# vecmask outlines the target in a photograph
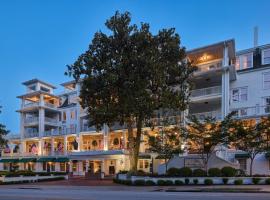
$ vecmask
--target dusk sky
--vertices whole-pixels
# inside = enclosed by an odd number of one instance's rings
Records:
[[[58,86],[56,93],[61,91],[59,84],[70,79],[64,75],[67,64],[72,64],[78,56],[86,50],[95,32],[99,30],[105,30],[104,22],[118,10],[122,12],[129,11],[132,15],[133,23],[150,22],[151,29],[154,33],[163,28],[175,27],[182,39],[182,44],[188,49],[194,48],[228,39],[235,38],[237,50],[253,47],[253,26],[259,26],[259,45],[270,43],[270,1],[236,0],[217,1],[197,0],[182,1],[178,0],[129,0],[107,0],[102,1],[86,0],[16,0],[0,0],[0,81],[0,103],[3,107],[0,117],[0,122],[6,125],[12,133],[19,133],[19,114],[15,111],[20,108],[20,101],[15,97],[26,92],[21,82],[31,79],[37,78]]]

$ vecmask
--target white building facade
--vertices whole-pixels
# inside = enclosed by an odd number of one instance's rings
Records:
[[[95,174],[99,173],[103,176],[112,176],[121,170],[129,170],[129,164],[127,145],[127,130],[123,127],[117,125],[110,127],[104,125],[102,129],[98,131],[93,127],[89,127],[86,114],[80,106],[79,101],[80,84],[73,81],[61,84],[65,91],[55,96],[54,92],[55,86],[37,79],[33,79],[22,84],[26,87],[26,93],[18,97],[21,101],[21,108],[17,111],[20,115],[20,136],[10,138],[8,147],[2,153],[0,163],[0,170],[10,170],[59,171],[69,172],[75,175]],[[222,42],[188,51],[188,57],[199,67],[192,77],[193,87],[191,95],[189,108],[184,115],[195,115],[202,119],[208,116],[214,117],[218,120],[224,118],[230,111],[237,111],[237,117],[245,119],[258,119],[262,116],[270,115],[270,44],[236,52],[234,40],[228,40]],[[228,165],[243,169],[248,170],[249,161],[242,152],[237,152],[226,149],[216,153],[211,166]],[[147,139],[143,135],[140,151],[140,158],[138,164],[138,169],[148,172],[161,170],[163,165],[158,166],[162,161],[154,158],[153,154],[147,152]],[[264,155],[259,155],[254,164],[254,174],[270,174],[269,158]],[[178,163],[194,164],[194,162],[172,160],[168,166],[181,167]],[[176,159],[189,159],[188,155]],[[143,128],[150,131],[150,127]]]

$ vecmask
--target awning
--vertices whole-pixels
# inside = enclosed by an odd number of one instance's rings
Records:
[[[32,162],[36,162],[36,158],[22,158],[18,161],[22,163]]]
[[[39,162],[55,162],[56,158],[52,157],[43,157],[41,158],[40,158],[36,161]]]
[[[15,159],[9,158],[11,159],[1,159],[0,162],[3,163],[15,163],[19,162],[19,159]]]
[[[159,155],[154,159],[164,159],[167,157],[165,155]],[[168,159],[170,159],[170,158],[166,158]]]
[[[242,158],[248,159],[249,158],[249,154],[245,153],[239,153],[235,154],[235,159],[239,158],[240,160],[241,158],[244,159]]]
[[[151,155],[139,155],[139,157],[137,158],[142,159],[151,159]]]
[[[55,158],[57,159],[53,162],[69,162],[69,158],[65,157],[58,157],[60,158]]]

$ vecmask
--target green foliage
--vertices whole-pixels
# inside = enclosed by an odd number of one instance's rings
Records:
[[[147,180],[146,182],[145,180],[145,185],[149,186],[153,186],[157,184],[155,182],[151,180]]]
[[[225,177],[235,177],[236,175],[237,170],[234,168],[227,166],[228,167],[223,167],[221,170],[221,175]]]
[[[221,175],[221,170],[218,168],[210,168],[208,171],[208,176],[213,177],[220,177]]]
[[[229,179],[227,178],[222,178],[223,184],[227,185],[226,184],[228,183]]]
[[[179,176],[184,177],[191,177],[192,176],[192,172],[191,168],[187,167],[182,167],[184,168],[180,168],[179,171]]]
[[[261,180],[261,178],[259,178],[253,177],[252,180],[253,184],[257,185]]]
[[[185,183],[181,180],[175,180],[174,184],[177,185],[183,185]]]
[[[166,180],[165,183],[166,186],[170,186],[173,185],[173,181],[171,180]]]
[[[122,13],[116,12],[114,16],[107,20],[105,24],[110,33],[106,34],[100,31],[96,33],[87,51],[80,56],[73,64],[68,66],[68,70],[66,74],[71,76],[81,82],[80,101],[82,107],[87,109],[89,121],[89,126],[94,125],[100,130],[105,123],[111,126],[118,122],[122,125],[127,124],[131,167],[132,171],[137,169],[137,160],[138,156],[143,123],[150,120],[153,116],[156,109],[163,108],[182,111],[186,109],[189,99],[190,79],[190,75],[195,69],[190,62],[184,62],[186,58],[185,48],[180,46],[180,38],[173,28],[159,30],[156,35],[151,33],[149,24],[145,23],[141,23],[139,28],[136,24],[131,24],[131,17],[129,12]],[[176,85],[178,86],[176,90],[171,88]],[[133,135],[133,127],[136,127],[135,131]]]
[[[268,178],[265,180],[265,184],[270,185],[270,178]]]
[[[6,148],[4,147],[6,146],[8,141],[5,139],[5,137],[9,132],[6,128],[6,126],[0,123],[0,149]],[[0,105],[0,109],[2,108]],[[1,109],[0,112],[1,114]]]
[[[204,182],[205,185],[213,185],[213,180],[211,179],[205,179]]]
[[[157,183],[157,185],[162,186],[163,186],[167,183],[163,180],[158,180]]]
[[[197,185],[199,181],[197,180],[199,179],[193,179],[193,184]]]
[[[171,168],[167,170],[167,175],[170,176],[179,176],[180,174],[180,169],[178,168]]]
[[[186,178],[185,178],[184,182],[186,182],[184,183],[188,185],[190,183],[190,179]]]
[[[192,176],[195,177],[205,177],[207,175],[205,171],[205,170],[200,169],[196,169],[194,170],[193,171]]]
[[[234,180],[234,184],[237,185],[242,185],[243,184],[243,180],[241,179],[236,179],[238,180]]]
[[[145,181],[143,180],[138,180],[140,179],[136,180],[135,180],[133,184],[137,186],[144,186],[145,185]]]

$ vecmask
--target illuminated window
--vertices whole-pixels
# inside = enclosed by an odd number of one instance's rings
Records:
[[[66,171],[66,163],[61,162],[60,165],[60,171]]]
[[[63,115],[63,121],[66,121],[67,118],[66,113],[64,110]]]
[[[270,49],[267,49],[262,51],[262,55],[263,59],[262,57],[262,63],[263,65],[270,64]]]
[[[143,169],[143,160],[139,160],[139,168],[142,169]]]
[[[70,113],[70,117],[71,119],[75,119],[76,118],[76,114],[75,111],[71,111]]]
[[[248,68],[252,68],[253,66],[253,53],[249,53],[247,54],[241,55],[237,57],[236,56],[236,61],[235,66],[236,70],[246,69]]]
[[[145,169],[149,168],[149,161],[148,160],[144,160],[144,167]]]

